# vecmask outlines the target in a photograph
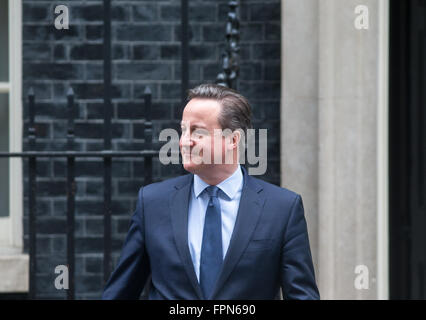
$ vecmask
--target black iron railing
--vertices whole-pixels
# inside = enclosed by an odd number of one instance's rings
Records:
[[[37,293],[36,280],[37,229],[36,224],[37,186],[36,182],[37,158],[66,158],[67,176],[66,187],[67,197],[67,226],[66,230],[67,246],[67,258],[69,281],[69,288],[67,292],[67,299],[75,299],[75,249],[74,245],[75,227],[75,202],[76,186],[75,163],[77,158],[94,157],[103,159],[104,209],[104,221],[103,278],[105,283],[108,279],[112,270],[111,257],[111,168],[112,158],[121,157],[144,157],[144,184],[152,183],[152,157],[159,154],[153,147],[153,136],[151,116],[151,108],[152,94],[148,86],[145,90],[144,97],[144,129],[145,151],[113,151],[111,147],[111,119],[112,115],[111,98],[111,0],[103,0],[104,41],[103,51],[104,121],[104,151],[75,151],[74,140],[75,136],[74,123],[76,111],[75,100],[75,95],[71,87],[67,93],[67,151],[36,151],[36,127],[35,123],[36,107],[36,97],[32,87],[28,93],[29,126],[28,131],[28,151],[20,152],[0,152],[0,157],[15,157],[28,158],[29,224],[29,257],[30,261],[29,280],[29,298],[34,299]],[[217,82],[234,88],[238,74],[238,52],[239,26],[237,10],[238,1],[229,1],[230,10],[226,27],[227,48],[223,56],[223,72],[218,75]],[[189,84],[188,19],[188,0],[181,0],[181,42],[182,54],[181,91],[182,107],[184,105]]]
[[[0,152],[0,157],[17,157],[28,158],[29,192],[29,258],[30,262],[29,293],[29,298],[35,298],[36,290],[36,272],[37,236],[36,223],[37,189],[36,180],[37,158],[41,157],[58,158],[67,158],[67,226],[66,230],[67,244],[67,260],[69,280],[69,287],[67,291],[67,299],[75,299],[75,253],[74,249],[75,213],[75,199],[76,187],[75,164],[76,158],[91,157],[96,157],[104,159],[104,243],[104,281],[106,282],[111,272],[111,198],[111,159],[117,157],[144,157],[144,184],[152,182],[152,157],[158,154],[158,151],[152,150],[151,94],[149,89],[145,89],[145,125],[144,129],[145,151],[114,151],[108,150],[83,152],[85,151],[74,151],[74,116],[75,112],[74,93],[70,87],[67,94],[68,106],[67,151],[35,151],[36,137],[35,121],[36,107],[36,101],[34,92],[31,88],[28,95],[29,111],[29,119],[28,138],[30,151],[20,152]],[[105,145],[111,146],[111,142],[105,141],[111,139],[111,134],[105,134],[104,139]],[[111,113],[105,111],[110,117]]]

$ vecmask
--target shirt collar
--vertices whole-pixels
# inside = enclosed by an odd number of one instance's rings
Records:
[[[233,199],[237,192],[242,182],[243,178],[242,170],[241,169],[241,165],[238,166],[234,173],[216,186],[223,191],[230,199]],[[194,182],[193,187],[196,198],[200,197],[199,196],[209,184],[203,181],[199,176],[194,174]]]

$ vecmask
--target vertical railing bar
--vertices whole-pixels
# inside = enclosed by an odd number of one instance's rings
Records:
[[[75,297],[75,258],[74,241],[75,219],[75,193],[76,189],[75,180],[75,157],[70,155],[67,159],[67,231],[67,258],[69,277],[69,288],[67,291],[67,299],[72,301]],[[68,107],[68,127],[67,138],[68,150],[73,151],[74,149],[74,94],[72,88],[70,88],[67,93]]]
[[[104,0],[103,4],[104,14],[104,40],[103,49],[104,83],[104,150],[111,150],[111,70],[111,0]],[[106,283],[111,272],[111,157],[105,157],[104,160],[104,253],[103,262],[104,282]]]
[[[240,33],[239,28],[239,1],[233,0],[228,2],[229,8],[228,16],[225,30],[226,36],[226,47],[222,55],[222,71],[217,75],[216,82],[217,84],[229,87],[230,88],[237,89],[237,83],[239,72],[239,53],[240,49],[239,44]]]
[[[183,108],[186,100],[186,96],[189,85],[189,53],[188,44],[189,40],[188,31],[188,0],[181,0],[181,108]]]
[[[147,86],[144,92],[145,116],[145,126],[144,131],[145,147],[148,151],[152,149],[152,138],[153,134],[152,133],[153,129],[151,116],[152,102],[152,94],[150,88]],[[144,186],[152,182],[152,156],[149,155],[144,157]]]
[[[181,101],[179,109],[180,113],[182,113],[186,103],[187,93],[189,86],[189,48],[188,14],[188,0],[181,0]],[[182,165],[180,169],[182,174],[186,173]]]
[[[144,116],[145,120],[143,134],[144,132],[145,150],[151,150],[153,146],[152,139],[152,120],[151,116],[152,108],[152,94],[150,88],[147,86],[144,91]],[[148,155],[144,157],[144,185],[150,184],[152,181],[152,155]],[[149,278],[143,289],[140,299],[147,300],[149,295],[150,288],[151,278]]]
[[[36,295],[36,254],[37,250],[36,241],[36,156],[29,157],[29,244],[28,242],[29,248],[30,269],[29,282],[29,299],[35,299]],[[30,89],[28,94],[29,106],[29,126],[28,130],[29,148],[32,152],[36,149],[35,122],[35,95],[32,87]]]

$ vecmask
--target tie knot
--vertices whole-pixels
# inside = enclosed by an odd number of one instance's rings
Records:
[[[206,189],[210,197],[217,197],[219,189],[217,186],[208,186]]]

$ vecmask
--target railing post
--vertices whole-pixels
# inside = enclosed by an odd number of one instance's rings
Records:
[[[36,246],[36,157],[32,156],[29,159],[29,243],[28,241],[30,265],[29,272],[30,272],[29,279],[29,299],[35,299],[36,295],[36,251],[37,253]],[[29,148],[32,152],[36,149],[35,122],[35,95],[33,90],[31,87],[28,94],[29,108],[29,125],[28,130]]]
[[[75,156],[68,156],[67,159],[67,258],[69,277],[69,288],[67,291],[67,299],[72,300],[75,298],[75,258],[74,241],[75,219],[74,215],[75,211],[75,194],[76,190],[75,177]],[[68,110],[68,118],[67,147],[69,151],[74,151],[74,117],[75,113],[74,106],[74,93],[71,87],[67,92]]]
[[[144,134],[145,146],[146,150],[151,150],[153,146],[152,145],[152,121],[151,117],[152,99],[152,94],[150,88],[146,87],[144,94],[145,116]],[[144,161],[144,185],[150,184],[152,181],[152,156],[145,156]]]
[[[239,53],[240,49],[239,44],[239,19],[238,8],[239,2],[234,0],[228,3],[230,10],[228,14],[228,20],[226,24],[226,48],[222,55],[222,67],[223,71],[219,73],[216,79],[216,83],[220,85],[226,86],[230,88],[236,89],[237,85],[237,80],[239,73]]]
[[[111,150],[111,79],[111,0],[104,0],[103,4],[104,28],[104,41],[103,45],[104,69],[104,147],[106,151]],[[106,283],[110,275],[112,267],[111,264],[111,157],[105,157],[104,160],[104,258],[103,270],[104,274],[104,282]]]
[[[189,65],[188,32],[188,0],[181,0],[181,108],[183,108],[186,98],[187,91],[189,86]]]

